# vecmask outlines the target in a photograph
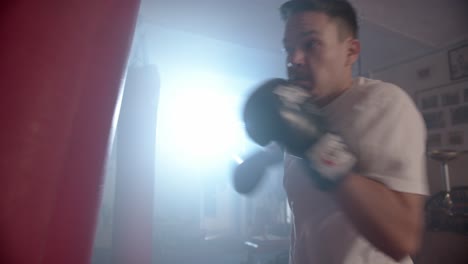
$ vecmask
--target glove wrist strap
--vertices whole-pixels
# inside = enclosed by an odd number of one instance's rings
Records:
[[[356,160],[355,156],[349,151],[342,138],[335,134],[327,133],[320,138],[319,141],[306,151],[304,155],[307,161],[309,166],[314,172],[311,173],[319,188],[323,190],[329,190],[336,186],[353,168],[355,166]]]

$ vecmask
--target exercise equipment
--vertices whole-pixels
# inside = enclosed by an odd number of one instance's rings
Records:
[[[444,185],[444,190],[437,193],[429,198],[425,206],[426,216],[426,226],[429,231],[441,231],[452,232],[460,234],[468,235],[468,186],[460,186],[452,188],[450,183],[449,162],[454,160],[467,153],[466,151],[444,150],[432,150],[427,154],[430,158],[440,163],[440,172]]]

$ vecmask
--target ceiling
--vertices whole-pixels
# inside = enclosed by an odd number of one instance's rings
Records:
[[[351,0],[358,11],[360,27],[360,37],[363,48],[361,62],[361,68],[364,73],[413,57],[422,55],[460,41],[468,39],[468,0]],[[142,0],[141,16],[147,24],[168,29],[186,32],[242,46],[280,55],[283,24],[279,17],[278,8],[285,0],[238,0],[232,1],[222,0]]]

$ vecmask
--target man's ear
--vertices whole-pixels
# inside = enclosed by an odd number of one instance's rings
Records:
[[[357,60],[359,56],[361,48],[360,42],[358,39],[354,38],[349,38],[347,41],[347,53],[346,66],[352,66]]]

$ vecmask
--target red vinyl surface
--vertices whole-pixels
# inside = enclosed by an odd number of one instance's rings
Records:
[[[132,39],[139,5],[139,0],[43,0],[3,1],[0,13],[0,124],[0,263],[17,264],[78,264],[89,263],[91,254],[102,182],[102,170],[107,153],[111,124]]]

